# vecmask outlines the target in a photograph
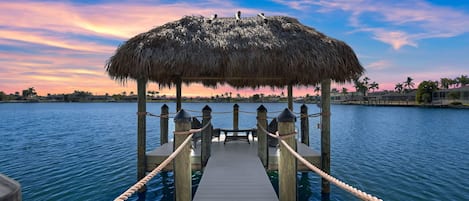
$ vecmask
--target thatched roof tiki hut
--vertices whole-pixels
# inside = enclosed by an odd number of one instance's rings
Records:
[[[227,84],[237,88],[251,87],[256,88],[261,86],[280,87],[288,86],[291,102],[291,92],[292,86],[313,86],[321,83],[323,103],[323,125],[322,134],[323,138],[322,151],[323,156],[322,163],[324,171],[329,172],[329,111],[330,86],[331,80],[337,82],[346,82],[362,74],[364,70],[353,51],[346,43],[329,37],[310,27],[305,26],[294,18],[282,16],[266,16],[259,14],[258,16],[242,18],[207,18],[199,16],[186,16],[179,20],[162,25],[144,33],[138,34],[121,45],[106,64],[106,70],[111,78],[123,82],[129,79],[137,80],[139,100],[138,113],[142,114],[146,112],[145,100],[146,82],[155,82],[162,86],[176,86],[178,99],[177,110],[180,110],[181,83],[202,83],[206,86],[215,86],[219,84]],[[144,164],[145,146],[145,115],[138,115],[139,149],[139,163]],[[138,177],[142,178],[145,173],[144,167],[139,166]]]

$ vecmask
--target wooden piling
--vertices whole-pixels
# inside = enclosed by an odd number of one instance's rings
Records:
[[[258,107],[257,112],[257,128],[258,148],[258,155],[264,167],[268,167],[268,151],[267,140],[267,136],[265,132],[260,127],[267,129],[267,109],[262,105]]]
[[[211,149],[212,135],[212,131],[211,127],[206,129],[202,131],[201,159],[201,163],[204,168],[206,164],[207,164],[208,160],[211,155]],[[202,122],[203,127],[209,123],[211,119],[211,114],[212,110],[207,104],[202,110],[203,117]]]
[[[330,114],[331,116],[330,107],[330,94],[331,80],[327,79],[321,82],[321,108],[322,113],[321,124],[321,169],[328,174],[330,174]],[[321,189],[322,194],[328,196],[330,193],[330,183],[326,179],[322,178],[322,182]]]
[[[169,107],[165,104],[161,107],[160,122],[160,145],[162,145],[166,143],[168,143],[169,121]]]
[[[179,77],[176,81],[176,110],[178,113],[181,109],[182,105],[181,101],[182,103],[182,79],[180,78]]]
[[[138,116],[137,123],[138,125],[137,132],[137,181],[145,177],[146,169],[146,88],[147,80],[143,79],[137,79],[138,102],[138,113],[137,111]],[[145,192],[147,188],[144,187],[139,190],[139,192]]]
[[[292,112],[293,110],[293,88],[292,84],[289,84],[288,87],[288,107]]]
[[[238,104],[234,104],[233,107],[233,130],[235,130],[239,129],[239,106]],[[234,132],[233,135],[236,136],[237,136],[237,132]]]
[[[174,181],[175,191],[174,193],[176,201],[192,201],[192,183],[191,170],[190,143],[188,143],[179,154],[175,157],[173,171],[174,169]],[[181,131],[189,131],[191,128],[191,115],[182,109],[181,109],[174,118],[176,132]],[[185,139],[190,135],[188,134],[174,134],[174,144],[173,151],[182,144]]]
[[[297,164],[296,159],[285,147],[281,142],[280,145],[280,153],[278,165],[279,191],[279,201],[297,201]],[[295,124],[296,116],[289,109],[285,109],[278,117],[278,132],[280,137],[282,137],[285,142],[296,151],[297,149],[296,145],[295,132]]]
[[[309,146],[309,121],[308,112],[308,108],[304,103],[301,107],[301,143],[305,144]]]

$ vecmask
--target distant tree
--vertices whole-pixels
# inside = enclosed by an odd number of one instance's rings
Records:
[[[284,97],[285,95],[284,91],[281,92],[281,97]]]
[[[404,89],[403,86],[403,84],[401,83],[397,83],[395,86],[395,91],[399,92],[397,93],[402,93]]]
[[[405,89],[406,87],[408,92],[412,89],[414,88],[415,84],[413,81],[413,78],[409,77],[407,77],[406,81],[403,82],[403,87],[404,85]]]
[[[366,96],[369,89],[368,83],[369,79],[368,77],[365,77],[362,82],[359,78],[357,78],[353,80],[355,89],[357,93],[362,93],[364,97],[365,96]]]
[[[239,100],[241,97],[241,96],[238,92],[236,95]]]
[[[344,87],[343,87],[341,92],[344,96],[345,95],[348,93],[348,89]]]
[[[123,96],[126,96],[127,94],[124,90],[122,93]]]
[[[31,87],[22,91],[22,97],[25,98],[31,98],[37,95],[36,91],[35,91],[34,87]]]
[[[455,80],[458,82],[461,87],[463,87],[469,84],[469,79],[467,75],[461,75],[461,76],[456,78]]]
[[[254,94],[252,97],[253,102],[258,102],[260,99],[260,95],[258,94]]]
[[[424,81],[420,83],[417,89],[416,97],[416,101],[419,103],[431,103],[432,101],[432,95],[438,88],[438,82],[429,80],[428,81]]]
[[[2,91],[0,91],[0,101],[8,100],[7,99],[7,95]]]
[[[339,90],[336,88],[332,88],[331,91],[331,93],[339,93]]]
[[[344,98],[348,93],[348,89],[344,87],[343,87],[341,91],[341,92]]]
[[[448,89],[452,83],[453,81],[452,79],[446,78],[441,78],[440,80],[440,84],[441,88],[446,89]]]
[[[375,82],[373,82],[369,85],[369,89],[373,91],[374,93],[374,91],[379,89],[379,84]]]
[[[319,86],[315,86],[314,91],[315,92],[318,97],[319,95],[319,93],[321,89]]]

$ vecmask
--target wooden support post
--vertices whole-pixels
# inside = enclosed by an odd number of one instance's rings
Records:
[[[160,122],[160,145],[162,145],[166,143],[168,143],[168,133],[169,127],[168,129],[169,123],[169,107],[165,104],[161,107]]]
[[[191,168],[190,143],[188,143],[179,154],[175,157],[174,162],[174,181],[175,191],[174,193],[176,201],[192,201],[192,183]],[[176,132],[181,131],[189,131],[191,128],[191,118],[190,114],[185,111],[181,109],[174,118]],[[173,151],[179,146],[180,146],[185,139],[190,135],[188,134],[174,134],[174,144]]]
[[[309,146],[310,145],[309,140],[309,121],[308,112],[308,108],[304,103],[301,107],[301,143],[305,144]]]
[[[201,155],[201,161],[203,168],[207,164],[208,160],[211,155],[211,151],[212,133],[212,128],[208,128],[202,131],[202,136]],[[202,125],[204,126],[208,124],[210,122],[212,109],[207,105],[202,109],[203,118],[202,121]]]
[[[267,109],[262,105],[258,107],[257,112],[257,128],[258,148],[258,155],[264,167],[268,167],[268,156],[269,158],[268,151],[267,140],[267,136],[265,132],[260,127],[267,129]]]
[[[297,201],[297,164],[296,159],[285,147],[281,142],[280,145],[280,155],[278,165],[279,191],[279,201]],[[295,123],[296,119],[295,115],[289,109],[285,109],[278,117],[278,132],[285,142],[296,151],[297,150],[296,145],[297,147],[295,136]]]
[[[238,104],[234,104],[233,107],[233,130],[239,129],[239,106]],[[236,136],[237,136],[237,132],[234,132],[233,135]]]
[[[137,181],[145,177],[146,169],[146,88],[147,80],[143,79],[137,79],[138,102],[138,118],[137,122],[138,126],[137,131]],[[142,187],[139,192],[145,192],[147,188]]]
[[[181,110],[182,104],[181,105],[182,99],[182,82],[181,78],[178,78],[176,81],[176,111],[179,112]]]
[[[321,121],[322,119],[321,126],[321,169],[326,173],[330,174],[330,114],[331,116],[330,107],[330,93],[331,81],[332,80],[328,79],[321,82],[321,106],[322,116]],[[330,183],[326,179],[322,178],[322,186],[321,190],[322,194],[328,197],[330,193]]]
[[[292,84],[289,84],[288,87],[288,107],[292,112],[293,110],[293,89]]]

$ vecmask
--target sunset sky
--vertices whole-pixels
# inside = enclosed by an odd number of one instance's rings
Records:
[[[438,80],[443,77],[454,78],[462,74],[469,75],[469,2],[462,0],[453,1],[443,0],[428,1],[422,0],[383,1],[365,0],[301,0],[297,1],[277,0],[238,1],[230,0],[188,1],[168,0],[152,1],[148,0],[138,1],[134,0],[114,1],[108,0],[26,1],[0,0],[0,90],[10,94],[33,86],[40,95],[63,93],[70,93],[76,90],[90,91],[94,94],[115,93],[136,91],[136,83],[130,81],[125,86],[107,77],[104,67],[105,62],[114,52],[118,46],[134,35],[171,21],[177,20],[186,15],[196,15],[209,16],[215,13],[220,17],[232,17],[237,10],[242,11],[242,16],[253,16],[262,11],[268,16],[277,15],[285,15],[297,18],[304,24],[347,43],[353,48],[366,71],[366,76],[380,84],[380,89],[393,90],[396,83],[405,81],[408,75],[418,83],[424,80]],[[199,85],[192,85],[183,87],[183,95],[188,96],[212,96],[230,91],[234,94],[247,95],[254,93],[279,94],[287,89],[277,89],[273,91],[269,88],[254,91],[249,89],[237,91],[223,85],[216,89],[206,88]],[[155,84],[150,84],[148,90],[160,91],[160,94],[175,95],[174,89],[160,88]],[[314,94],[313,87],[295,89],[294,95]],[[347,87],[354,92],[352,85],[333,85],[338,88]]]

